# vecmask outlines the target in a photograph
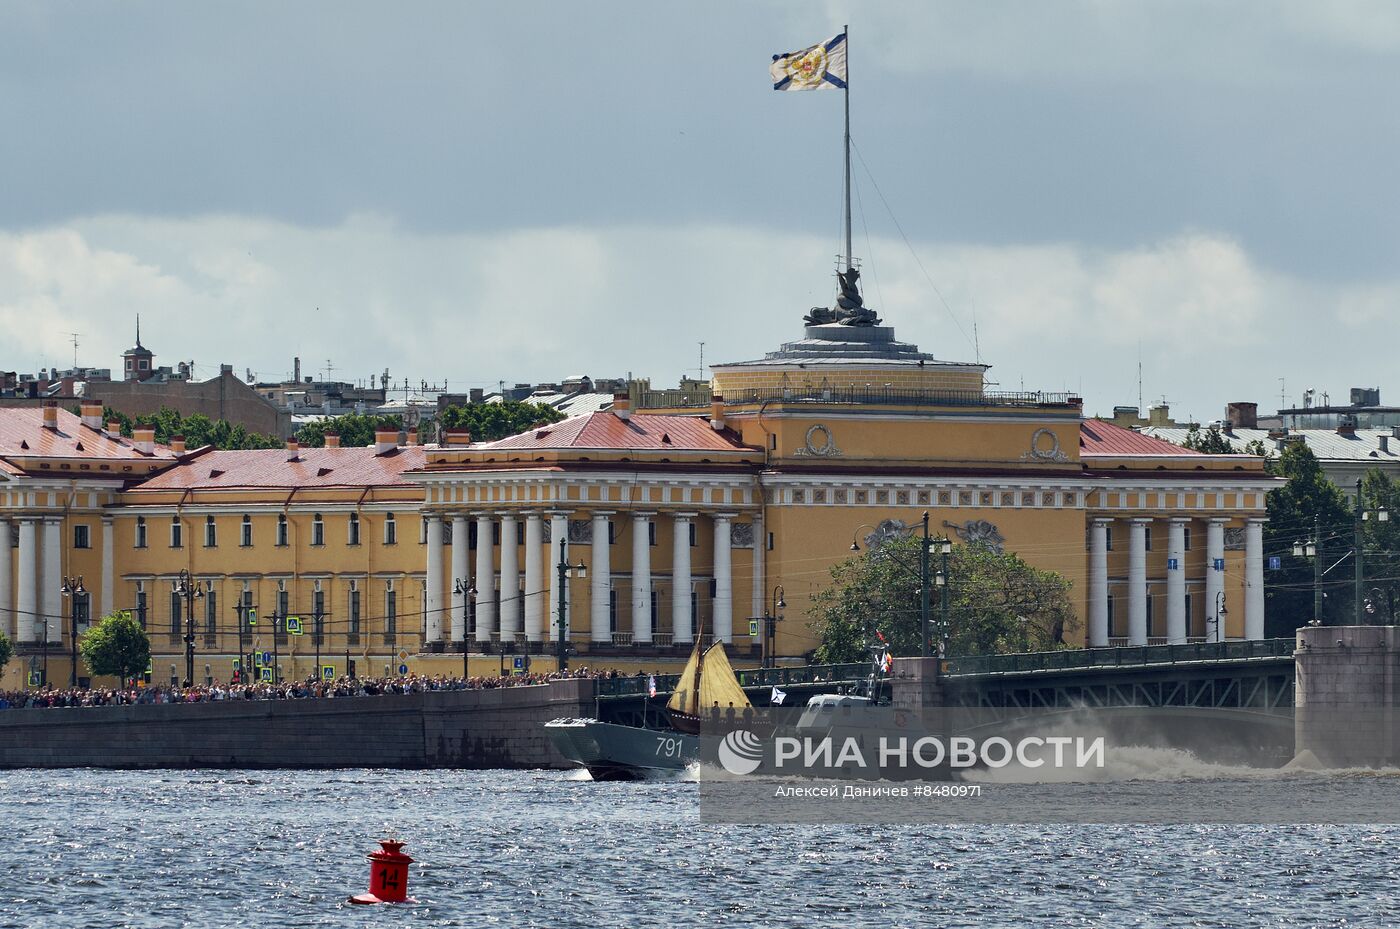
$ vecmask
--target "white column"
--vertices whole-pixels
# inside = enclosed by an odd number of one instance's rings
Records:
[[[1129,645],[1145,645],[1147,641],[1147,595],[1146,572],[1146,532],[1150,519],[1132,519],[1130,523],[1129,576]]]
[[[1207,525],[1206,600],[1205,608],[1207,640],[1212,641],[1224,641],[1224,620],[1216,622],[1217,603],[1223,602],[1220,597],[1224,589],[1224,519],[1211,519]]]
[[[693,599],[690,538],[693,513],[682,513],[674,515],[673,522],[672,607],[673,644],[688,644],[693,641],[692,604]]]
[[[609,512],[594,512],[592,519],[592,562],[589,566],[591,582],[591,641],[599,643],[611,643],[610,608],[611,574],[610,569]]]
[[[714,517],[714,547],[713,564],[715,584],[715,595],[713,607],[713,632],[715,641],[729,643],[733,640],[732,614],[731,533],[731,521],[733,514],[719,514]]]
[[[47,639],[50,644],[62,642],[64,624],[62,620],[62,598],[60,589],[62,584],[62,523],[57,519],[45,519],[44,524],[44,534],[42,576],[39,583],[43,604],[44,621],[47,625]]]
[[[514,642],[521,629],[521,605],[520,592],[518,523],[515,512],[498,513],[501,518],[500,545],[500,630],[502,643]]]
[[[559,602],[560,592],[558,588],[560,582],[558,567],[562,556],[567,553],[568,520],[566,513],[550,513],[550,534],[549,561],[544,567],[549,580],[549,626],[545,637],[550,641],[556,641],[560,631]],[[568,579],[564,578],[563,589],[566,610],[564,620],[566,627],[564,631],[567,641],[568,607]]]
[[[444,527],[441,515],[432,515],[428,517],[427,532],[426,595],[426,617],[425,642],[437,642],[442,640],[444,599],[442,590],[443,574]]]
[[[476,564],[476,621],[475,640],[480,643],[489,643],[495,628],[494,580],[493,537],[492,532],[493,522],[490,515],[478,514],[476,520],[478,542]]]
[[[105,516],[102,520],[102,574],[100,582],[100,602],[91,614],[94,621],[118,609],[114,596],[114,569],[115,539],[113,519]]]
[[[11,522],[0,518],[0,631],[13,643],[19,640],[18,627],[15,622],[14,604],[12,598],[12,585]]]
[[[30,517],[20,520],[16,613],[16,638],[36,642],[41,641],[43,629],[39,615],[39,605],[37,581],[38,554],[36,521]]]
[[[1186,590],[1184,564],[1185,560],[1185,532],[1188,519],[1175,518],[1169,521],[1167,580],[1167,639],[1169,644],[1185,644],[1188,636],[1188,618],[1186,614]]]
[[[1245,638],[1249,640],[1261,640],[1265,637],[1264,608],[1263,519],[1250,519],[1246,525],[1245,584]]]
[[[653,513],[638,513],[633,515],[632,540],[631,590],[632,602],[632,642],[644,644],[652,642],[651,603],[652,590],[650,556],[650,518]]]
[[[541,513],[529,513],[526,517],[524,565],[525,569],[524,614],[524,629],[528,642],[536,643],[542,641],[545,611],[546,585],[542,564],[543,526]]]
[[[466,515],[454,515],[452,526],[452,572],[451,619],[450,623],[451,641],[455,643],[464,643],[467,638],[467,620],[466,613],[469,606],[469,596],[464,590],[470,586],[470,524]],[[459,580],[464,589],[462,593],[457,592]]]
[[[1111,520],[1097,518],[1092,521],[1090,536],[1089,595],[1088,611],[1089,647],[1107,647],[1109,640],[1107,565],[1107,532]]]

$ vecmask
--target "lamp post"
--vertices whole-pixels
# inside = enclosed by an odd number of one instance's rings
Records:
[[[1354,586],[1354,623],[1361,626],[1363,619],[1364,562],[1363,553],[1364,540],[1363,535],[1364,523],[1374,518],[1378,522],[1383,523],[1388,522],[1390,516],[1384,505],[1373,511],[1367,511],[1364,507],[1362,492],[1362,479],[1357,479],[1356,487],[1354,532],[1355,563]]]
[[[71,628],[70,641],[71,662],[70,679],[70,688],[76,688],[77,680],[78,599],[87,595],[82,576],[75,578],[64,576],[61,589],[61,595],[69,599],[69,607]]]
[[[587,568],[581,560],[576,566],[569,566],[567,554],[567,541],[560,544],[560,559],[556,567],[557,575],[557,609],[556,652],[557,670],[561,672],[567,670],[568,635],[567,608],[567,581],[572,577],[587,578]]]
[[[936,586],[940,587],[941,601],[941,614],[938,653],[940,659],[946,656],[949,635],[950,585],[949,559],[952,549],[952,540],[943,535],[932,541],[933,550],[941,555],[941,565],[936,577]]]
[[[786,608],[785,597],[785,588],[781,585],[776,585],[773,590],[770,600],[770,609],[764,618],[764,630],[762,667],[767,668],[775,667],[775,654],[776,624],[780,618],[779,612]]]
[[[257,613],[255,605],[246,604],[240,594],[237,604],[233,608],[237,616],[238,624],[240,657],[239,678],[241,684],[248,684],[253,664],[251,660],[251,651],[245,644],[245,640],[251,644],[251,629],[248,621],[250,617],[256,618]]]
[[[1225,604],[1225,593],[1224,590],[1217,592],[1212,624],[1213,624],[1212,638],[1216,641],[1223,641],[1222,626],[1223,620],[1228,614],[1228,610]]]
[[[192,579],[187,569],[181,569],[177,579],[172,582],[172,591],[184,600],[186,608],[186,632],[185,639],[186,671],[184,687],[190,687],[193,683],[195,651],[194,618],[193,611],[194,601],[203,597],[203,592],[198,583]]]
[[[462,657],[463,663],[463,679],[466,680],[469,676],[469,639],[471,631],[470,617],[471,609],[477,594],[476,586],[458,577],[454,582],[454,593],[462,597],[463,625]]]
[[[1321,587],[1322,567],[1319,555],[1320,535],[1320,516],[1315,515],[1313,533],[1311,539],[1295,541],[1292,550],[1293,555],[1298,558],[1306,557],[1312,559],[1314,568],[1313,581],[1313,593],[1314,609],[1313,622],[1320,625],[1322,620],[1322,592]]]
[[[943,587],[942,602],[943,624],[940,640],[940,655],[947,635],[948,605],[947,578],[948,563],[947,558],[951,550],[951,541],[943,537],[932,539],[929,534],[929,515],[926,510],[922,515],[922,534],[918,574],[920,579],[920,657],[928,658],[931,653],[930,555],[936,552],[942,555],[942,569],[939,574],[938,584]],[[853,530],[850,552],[860,552],[860,547],[856,538],[862,528],[876,528],[865,524]],[[909,566],[895,559],[896,563],[908,570]]]

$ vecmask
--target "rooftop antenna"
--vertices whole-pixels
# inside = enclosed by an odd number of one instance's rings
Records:
[[[705,342],[700,340],[699,345],[699,358],[698,379],[704,380],[705,371],[704,360],[704,352]]]
[[[1283,377],[1278,378],[1280,385],[1280,405],[1279,409],[1281,410],[1287,407],[1286,392],[1286,379]]]
[[[1138,415],[1141,416],[1143,411],[1142,367],[1141,352],[1141,343],[1139,340],[1138,347],[1138,360],[1137,364],[1138,386],[1138,397],[1137,401],[1138,411]]]
[[[975,360],[979,365],[981,361],[980,350],[980,344],[978,332],[978,326],[976,312],[976,305],[974,301],[973,308],[973,321],[972,319]]]
[[[140,331],[139,312],[136,315],[136,346],[141,347],[140,335]]]
[[[326,382],[331,382],[333,371],[335,370],[331,359],[326,359]]]
[[[79,336],[82,334],[75,332],[70,333],[74,354],[73,368],[78,368],[78,358]]]

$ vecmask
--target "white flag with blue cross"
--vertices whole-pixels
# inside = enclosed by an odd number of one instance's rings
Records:
[[[773,56],[770,73],[775,91],[795,91],[829,89],[845,89],[847,85],[847,37],[844,32],[826,41],[799,51]]]

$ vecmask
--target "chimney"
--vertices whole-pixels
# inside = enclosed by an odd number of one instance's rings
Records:
[[[299,454],[300,448],[298,439],[292,438],[287,440],[286,447],[288,461],[298,461],[300,457]]]
[[[132,443],[136,451],[146,454],[154,454],[155,429],[151,426],[141,425],[134,425]]]
[[[294,368],[292,380],[297,383],[301,383],[301,362],[299,357],[294,357]]]
[[[183,455],[186,451],[186,438],[182,435],[174,435],[170,437],[169,446],[175,455]]]
[[[58,427],[58,410],[55,401],[45,401],[42,408],[43,427],[52,431],[57,431]]]
[[[1258,427],[1257,408],[1257,403],[1240,401],[1227,404],[1226,418],[1234,427],[1244,429],[1253,429]]]
[[[112,420],[107,423],[107,434],[112,438],[120,438],[121,434],[121,424],[119,420]]]
[[[100,402],[84,401],[80,406],[82,425],[95,430],[100,430],[102,426],[102,406]]]
[[[407,439],[406,444],[410,446],[414,446],[418,445],[418,438],[419,434],[417,428],[410,428],[407,432]]]
[[[338,432],[330,431],[324,432],[324,447],[329,448],[337,448],[341,447],[341,438]]]
[[[1378,438],[1379,451],[1383,454],[1389,454],[1389,442],[1390,436],[1382,433]]]
[[[725,427],[724,403],[722,395],[713,395],[711,402],[711,413],[710,424],[715,431],[722,431]]]
[[[628,394],[624,393],[614,393],[612,409],[617,418],[624,421],[628,421],[631,415],[630,402],[630,398]]]
[[[376,455],[383,455],[397,448],[399,432],[392,428],[376,428],[375,433],[375,443]]]
[[[472,440],[470,430],[463,428],[450,428],[442,430],[442,445],[449,446],[465,446],[470,445]]]

